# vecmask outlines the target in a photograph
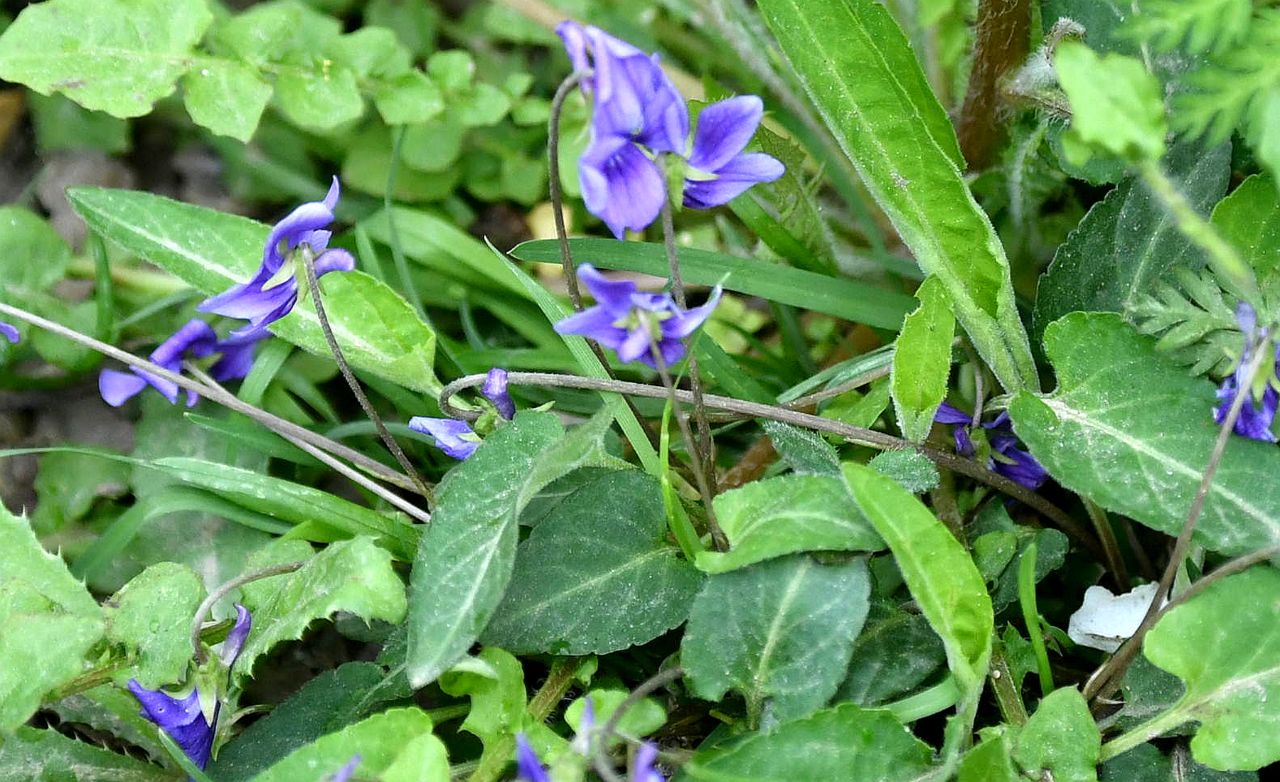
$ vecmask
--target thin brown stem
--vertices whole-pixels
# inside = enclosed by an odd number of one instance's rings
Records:
[[[726,411],[744,418],[763,418],[842,437],[849,442],[881,450],[895,450],[914,448],[942,468],[967,476],[987,485],[1041,513],[1103,562],[1104,556],[1100,546],[1070,515],[1040,495],[968,458],[929,447],[918,448],[909,441],[870,429],[852,426],[843,422],[777,406],[709,394],[702,397],[707,408]],[[629,396],[663,399],[669,394],[664,386],[551,373],[510,372],[507,379],[511,384],[567,388],[620,393]],[[459,409],[450,404],[450,398],[462,390],[482,385],[486,376],[481,373],[462,377],[446,385],[440,394],[439,405],[446,415],[463,420],[476,420],[479,411]],[[691,392],[676,388],[675,398],[687,403],[692,402]]]
[[[431,490],[421,478],[403,450],[387,428],[363,390],[350,367],[331,327],[323,301],[315,265],[315,259],[309,247],[302,245],[299,249],[307,283],[322,333],[341,373],[365,414],[374,425],[378,435],[404,472],[414,483],[418,493],[430,499],[433,495]]]
[[[1121,591],[1127,591],[1129,587],[1129,579],[1126,566],[1116,537],[1109,518],[1104,509],[1086,498],[1084,502],[1085,508],[1100,542],[1106,555],[1107,566],[1112,576],[1116,587]]]
[[[246,403],[227,391],[206,384],[172,371],[70,328],[11,305],[0,303],[0,312],[16,318],[90,348],[106,356],[170,382],[185,390],[193,391],[202,397],[248,417],[281,436],[292,436],[322,450],[348,460],[367,473],[407,491],[417,491],[415,485],[408,477],[349,447]]]
[[[554,94],[550,107],[548,125],[548,149],[549,193],[557,237],[559,244],[563,273],[571,301],[575,311],[582,311],[583,305],[567,237],[567,231],[563,211],[563,195],[559,164],[559,151],[560,121],[564,103],[568,96],[589,73],[574,72],[561,83]]]
[[[1160,616],[1163,605],[1169,596],[1175,579],[1184,562],[1216,472],[1243,407],[1249,397],[1254,378],[1264,362],[1272,354],[1267,350],[1257,350],[1246,370],[1245,376],[1223,422],[1187,516],[1151,602],[1142,621],[1134,633],[1106,663],[1091,676],[1082,691],[1086,698],[1092,699],[1107,692],[1112,682],[1118,682],[1140,648],[1143,638]]]
[[[193,650],[193,656],[198,665],[203,665],[209,661],[204,651],[201,636],[205,620],[209,613],[216,604],[230,593],[244,585],[258,580],[294,572],[300,569],[306,562],[299,561],[274,566],[243,574],[222,584],[213,590],[199,606],[192,621],[190,636]]]

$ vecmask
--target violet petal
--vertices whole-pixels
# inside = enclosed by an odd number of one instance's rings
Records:
[[[693,168],[710,173],[717,172],[743,151],[755,133],[763,115],[763,103],[759,97],[752,95],[743,95],[716,102],[703,109],[699,116],[688,161]]]
[[[473,431],[467,422],[446,418],[418,417],[410,418],[408,425],[410,429],[433,437],[438,448],[447,455],[458,460],[466,460],[478,447],[479,443],[469,439],[464,439],[463,435],[474,435]]]

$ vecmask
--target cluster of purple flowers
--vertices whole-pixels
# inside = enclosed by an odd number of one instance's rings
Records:
[[[1241,392],[1248,394],[1233,427],[1234,433],[1256,440],[1275,443],[1277,439],[1272,429],[1280,396],[1276,387],[1276,375],[1280,368],[1280,345],[1273,346],[1269,329],[1258,326],[1256,312],[1247,302],[1240,302],[1237,307],[1236,318],[1244,337],[1242,355],[1232,375],[1224,380],[1217,393],[1218,404],[1213,409],[1215,421],[1220,425],[1224,422],[1232,405]],[[1259,377],[1247,388],[1249,367],[1260,350],[1274,351],[1272,366],[1258,373]]]
[[[323,201],[302,204],[273,226],[264,247],[262,261],[256,274],[248,283],[237,285],[199,305],[198,310],[250,321],[220,341],[209,324],[197,319],[191,320],[158,346],[149,358],[152,362],[172,372],[180,372],[184,360],[221,356],[210,368],[210,376],[222,382],[245,377],[251,368],[256,344],[270,335],[266,327],[288,314],[299,300],[299,284],[293,261],[294,252],[312,252],[317,276],[332,271],[350,271],[355,265],[354,258],[345,250],[327,247],[332,233],[326,229],[333,219],[340,192],[338,180],[335,176]],[[132,368],[127,372],[104,369],[99,376],[99,389],[104,401],[113,406],[119,406],[151,385],[173,404],[178,400],[179,388],[172,382],[140,369]],[[16,342],[17,332],[7,324],[0,323],[0,333]],[[199,397],[193,392],[187,391],[186,406],[193,406]]]
[[[128,687],[142,705],[142,716],[155,724],[174,741],[197,767],[203,770],[210,760],[221,703],[214,702],[212,714],[206,714],[202,707],[200,692],[194,687],[186,697],[176,698],[161,690],[149,690],[134,679],[130,679]],[[229,669],[233,666],[241,651],[251,629],[252,621],[250,613],[244,606],[236,604],[236,621],[223,642],[220,658],[224,666]]]
[[[470,424],[463,420],[417,416],[410,419],[408,425],[410,429],[433,437],[437,447],[447,455],[457,460],[466,460],[479,447],[480,439]],[[494,407],[499,416],[506,421],[514,418],[516,409],[508,391],[508,373],[504,370],[495,368],[490,370],[482,387],[482,394]]]
[[[1036,489],[1044,483],[1048,476],[1042,465],[1027,451],[1019,447],[1007,412],[1002,412],[994,419],[979,426],[989,449],[987,459],[988,468],[1030,489]],[[953,425],[953,433],[957,454],[970,457],[977,455],[979,448],[974,441],[973,416],[949,404],[944,401],[935,416],[936,422]]]
[[[739,96],[703,108],[693,140],[689,142],[690,117],[686,101],[660,66],[657,55],[650,55],[594,27],[566,20],[557,29],[576,72],[582,75],[581,87],[594,101],[588,146],[579,160],[580,185],[587,209],[604,221],[618,239],[626,229],[641,231],[656,219],[667,196],[665,173],[656,158],[670,154],[685,162],[684,206],[703,210],[727,203],[754,184],[778,179],[785,170],[779,161],[764,153],[744,153],[763,116],[763,104],[757,96]]]

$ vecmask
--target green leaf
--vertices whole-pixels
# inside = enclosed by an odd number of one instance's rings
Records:
[[[174,774],[151,764],[67,737],[54,730],[21,727],[13,734],[0,741],[0,778],[25,782],[174,782]]]
[[[1153,664],[1186,681],[1187,691],[1171,710],[1134,729],[1131,734],[1151,739],[1189,720],[1201,723],[1190,745],[1196,761],[1218,770],[1255,770],[1280,760],[1280,644],[1280,571],[1263,566],[1220,580],[1194,599],[1168,612],[1148,634],[1142,651]]]
[[[408,676],[415,689],[433,680],[459,660],[484,629],[503,596],[515,565],[518,514],[539,489],[558,476],[545,470],[570,471],[578,460],[555,452],[564,432],[555,416],[546,412],[523,411],[510,423],[491,434],[472,456],[454,468],[441,486],[433,519],[421,540],[410,581]]]
[[[920,452],[913,449],[905,448],[884,451],[874,457],[868,462],[868,466],[893,480],[914,494],[922,494],[937,487],[940,482],[940,475],[937,468],[931,460]]]
[[[143,686],[153,689],[179,681],[185,672],[192,656],[190,625],[205,594],[204,585],[194,571],[187,566],[163,561],[151,566],[129,582],[104,605],[108,641],[123,645],[135,663],[118,676],[118,684],[135,677]]]
[[[131,136],[128,122],[105,113],[89,111],[68,98],[57,94],[46,96],[33,92],[26,95],[27,105],[30,111],[38,152],[45,154],[60,150],[95,150],[111,154],[127,153],[131,146]]]
[[[879,551],[885,544],[853,503],[843,481],[837,477],[816,475],[790,475],[756,481],[718,495],[714,501],[717,520],[732,546],[728,552],[700,552],[697,556],[697,568],[710,573],[720,573],[741,568],[756,562],[797,552],[821,550],[838,551]]]
[[[762,426],[782,460],[796,473],[804,475],[812,475],[841,476],[839,456],[835,449],[818,434],[809,430],[774,421],[763,421]]]
[[[320,553],[310,556],[311,545],[295,540],[277,540],[249,561],[249,571],[275,564],[305,559],[305,564],[298,571],[253,582],[242,587],[243,602],[253,613],[253,626],[236,665],[236,670],[246,675],[252,672],[254,662],[278,643],[299,638],[314,620],[327,618],[336,612],[343,611],[368,620],[378,619],[397,624],[406,613],[404,585],[393,569],[390,555],[365,536],[330,544]]]
[[[245,782],[293,751],[355,722],[382,700],[374,695],[386,676],[380,665],[364,662],[349,662],[315,677],[260,719],[251,724],[221,749],[208,769],[210,777],[221,782]]]
[[[154,759],[161,762],[167,762],[167,753],[156,739],[155,725],[142,715],[137,698],[128,690],[112,684],[104,684],[60,699],[44,706],[57,714],[62,723],[77,723],[112,735],[116,738],[143,749]]]
[[[710,577],[694,602],[681,646],[681,658],[692,692],[700,698],[718,702],[730,688],[743,694],[753,723],[763,716],[768,724],[807,715],[825,704],[835,692],[844,675],[856,638],[866,618],[870,585],[865,559],[857,558],[841,564],[823,565],[804,555],[793,555]]]
[[[1115,314],[1074,313],[1048,326],[1044,346],[1058,378],[1058,388],[1050,395],[1018,394],[1009,408],[1017,434],[1058,482],[1104,507],[1173,536],[1181,530],[1219,431],[1210,411],[1216,403],[1215,388],[1207,379],[1190,377],[1173,360],[1155,350],[1153,339],[1138,335]],[[1270,477],[1280,471],[1280,452],[1266,443],[1232,436],[1210,487],[1193,540],[1224,555],[1241,554],[1280,543],[1280,489]]]
[[[1065,41],[1055,49],[1054,64],[1060,85],[1070,99],[1072,114],[1070,131],[1063,137],[1064,151],[1069,161],[1076,165],[1083,165],[1098,151],[1132,162],[1157,160],[1164,155],[1166,127],[1162,88],[1158,79],[1147,71],[1141,60],[1134,57],[1112,53],[1100,56],[1079,41]]]
[[[447,694],[458,697],[469,696],[471,708],[460,728],[479,738],[486,749],[491,751],[503,738],[509,738],[523,728],[526,705],[526,693],[522,665],[511,653],[498,648],[490,647],[482,650],[475,660],[469,660],[465,669],[447,671],[440,678],[440,687]]]
[[[35,484],[38,502],[29,523],[41,536],[62,530],[70,523],[81,519],[90,512],[98,498],[102,496],[118,496],[125,492],[130,469],[127,464],[81,453],[63,452],[51,452],[40,457],[40,465]]]
[[[444,746],[431,734],[432,724],[427,714],[418,708],[399,708],[380,713],[300,748],[253,778],[253,782],[310,782],[337,771],[356,755],[361,757],[357,777],[377,778],[397,761],[402,754],[411,753],[414,757],[421,751],[417,744],[428,736],[438,748],[434,751],[444,756]],[[418,778],[418,782],[448,782],[448,776],[437,772]]]
[[[193,48],[213,19],[204,0],[52,0],[26,7],[0,39],[0,78],[23,84],[44,95],[60,91],[84,107],[124,118],[147,114],[156,101],[172,93],[177,79],[190,67]]]
[[[666,541],[666,517],[658,481],[644,472],[614,471],[562,501],[553,515],[540,523],[519,547],[509,589],[481,638],[482,642],[503,647],[517,654],[544,653],[563,655],[603,654],[642,644],[683,623],[702,578]]]
[[[1266,175],[1252,175],[1213,208],[1212,222],[1225,239],[1233,243],[1244,259],[1264,282],[1273,281],[1280,264],[1280,194],[1273,178]]]
[[[98,605],[86,588],[71,575],[60,558],[48,553],[42,548],[24,519],[16,517],[0,506],[0,629],[0,733],[7,733],[25,722],[36,710],[47,692],[71,680],[84,669],[84,656],[101,637],[104,629]]]
[[[874,606],[866,626],[857,639],[845,680],[838,689],[835,702],[850,701],[865,707],[880,706],[919,687],[945,663],[945,651],[940,639],[923,616],[894,608],[877,610]]]
[[[384,121],[390,125],[426,123],[442,113],[445,106],[440,90],[426,75],[418,70],[401,75],[379,86],[374,95],[374,103]]]
[[[683,771],[692,779],[707,782],[795,782],[799,780],[822,780],[826,782],[913,782],[926,778],[931,768],[932,748],[917,739],[887,711],[862,709],[851,704],[844,704],[801,719],[784,723],[768,733],[755,734],[730,748],[698,751]]]
[[[951,122],[931,91],[906,37],[883,5],[872,0],[763,0],[758,7],[835,138],[924,271],[937,277],[950,297],[954,313],[1006,389],[1037,388],[1038,380],[1027,337],[1017,314],[1007,260],[992,225],[971,194],[960,172],[961,159]]]
[[[629,705],[618,721],[617,730],[619,735],[637,739],[656,732],[667,722],[667,712],[655,698],[647,697]],[[605,723],[630,695],[629,691],[622,689],[591,689],[565,709],[565,721],[580,732],[587,701],[591,701],[595,722],[599,724]]]
[[[1002,726],[985,731],[986,738],[965,755],[958,772],[958,782],[1018,782],[1022,779],[1013,766],[1011,756],[1012,751],[1007,729]]]
[[[1050,771],[1055,782],[1097,782],[1096,768],[1099,756],[1100,742],[1099,730],[1082,695],[1074,688],[1065,687],[1056,690],[1043,699],[1018,736],[1014,757],[1031,778],[1042,778],[1045,771]]]
[[[16,296],[44,291],[64,277],[72,252],[66,241],[42,218],[26,208],[15,206],[2,206],[0,210],[0,288]]]
[[[1152,293],[1155,283],[1173,268],[1200,268],[1205,262],[1204,254],[1181,234],[1167,211],[1136,177],[1124,180],[1091,209],[1055,253],[1052,264],[1040,280],[1034,313],[1035,331],[1040,334],[1049,323],[1073,311],[1108,311],[1129,314],[1143,296]],[[1191,143],[1174,147],[1166,163],[1171,178],[1196,211],[1205,216],[1225,192],[1230,173],[1231,145],[1225,144],[1209,149]]]
[[[681,248],[679,254],[682,279],[688,284],[708,286],[722,284],[726,290],[766,299],[885,329],[897,329],[912,305],[911,297],[852,280],[831,277],[790,267],[689,248]],[[588,259],[598,268],[638,272],[666,277],[668,268],[665,252],[661,244],[584,238],[570,240],[571,251],[576,258]],[[560,264],[559,245],[553,240],[524,242],[510,252],[521,260]]]
[[[901,430],[906,438],[915,442],[924,442],[933,427],[933,418],[946,395],[951,365],[951,345],[954,334],[955,322],[945,289],[936,276],[929,276],[915,293],[921,302],[919,308],[907,316],[895,344],[891,380],[891,395]]]
[[[346,67],[334,66],[323,70],[314,70],[300,67],[283,69],[277,76],[275,84],[275,96],[281,111],[290,121],[305,129],[320,132],[332,130],[346,123],[359,119],[364,109],[363,99],[360,93],[355,73]]]
[[[1206,768],[1192,760],[1184,745],[1175,747],[1172,756],[1166,756],[1152,744],[1143,744],[1105,763],[1100,769],[1100,779],[1104,782],[1258,782],[1258,774],[1251,772],[1222,772]]]
[[[231,500],[251,510],[295,524],[318,523],[354,536],[372,535],[401,559],[408,559],[416,547],[420,532],[405,516],[397,512],[379,512],[355,504],[329,492],[249,470],[202,459],[168,457],[155,460],[148,465],[186,484],[199,487]]]
[[[142,192],[76,187],[68,192],[68,199],[92,229],[120,247],[166,269],[208,296],[248,280],[258,267],[269,227],[244,218]],[[432,396],[442,388],[432,369],[436,335],[395,291],[361,272],[325,275],[322,282],[327,310],[336,338],[353,367]],[[299,304],[290,315],[270,327],[275,334],[315,354],[328,357],[329,351],[310,302]]]
[[[209,59],[187,73],[182,80],[184,104],[193,121],[217,134],[227,136],[246,143],[251,139],[272,94],[272,87],[254,67],[240,62]]]

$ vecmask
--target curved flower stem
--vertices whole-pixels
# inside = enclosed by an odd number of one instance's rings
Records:
[[[350,368],[332,330],[322,298],[312,251],[305,245],[300,245],[299,250],[308,286],[322,333],[340,371],[364,412],[374,425],[381,439],[406,474],[413,482],[418,492],[430,501],[433,496],[431,489],[424,482],[398,443],[388,430],[362,389],[358,380]]]
[[[306,562],[298,561],[274,566],[244,574],[224,583],[211,592],[197,609],[192,622],[190,635],[194,658],[199,665],[204,665],[208,660],[201,642],[201,634],[205,620],[214,605],[233,591],[248,583],[262,579],[294,572],[300,569]]]
[[[919,448],[909,441],[876,431],[782,407],[708,394],[703,397],[707,409],[723,410],[744,418],[763,418],[841,437],[849,442],[881,450],[915,449],[940,467],[981,482],[1041,513],[1087,549],[1100,561],[1104,561],[1102,549],[1071,516],[1035,492],[991,470],[971,459],[929,447]],[[668,393],[666,387],[626,381],[609,380],[553,373],[510,372],[507,381],[514,384],[613,392],[631,396],[664,399]],[[482,385],[487,375],[475,374],[462,377],[446,385],[440,393],[439,404],[445,415],[464,420],[476,420],[479,411],[459,409],[450,404],[450,398],[462,390]],[[676,389],[674,393],[678,400],[692,403],[692,392]]]
[[[1184,562],[1213,480],[1228,443],[1254,380],[1264,361],[1272,356],[1269,350],[1258,350],[1248,366],[1244,381],[1240,385],[1221,427],[1188,514],[1147,611],[1135,632],[1106,663],[1101,666],[1085,684],[1082,693],[1087,699],[1094,699],[1114,689],[1111,685],[1118,682],[1140,649],[1143,639],[1162,613],[1162,606],[1170,594],[1176,576]]]
[[[599,740],[596,746],[598,751],[594,753],[592,760],[594,769],[605,782],[627,782],[615,772],[607,755],[607,749],[609,741],[616,731],[621,720],[628,710],[650,694],[684,676],[684,670],[678,666],[659,672],[643,682],[628,694],[612,713],[600,731]]]
[[[184,390],[194,391],[202,397],[248,417],[283,437],[293,437],[316,448],[347,460],[369,474],[406,491],[417,491],[415,484],[406,476],[355,450],[324,436],[253,406],[221,388],[213,387],[172,371],[70,328],[17,307],[0,302],[0,313],[11,316],[90,348],[104,355],[173,383]]]
[[[591,72],[575,71],[566,78],[557,89],[551,101],[548,124],[548,145],[549,193],[560,252],[563,272],[571,301],[575,311],[581,311],[583,307],[575,269],[568,244],[567,233],[563,211],[563,196],[559,165],[559,126],[564,103],[568,96]]]
[[[697,446],[703,481],[711,493],[706,496],[709,512],[708,518],[714,536],[719,532],[710,509],[710,502],[714,499],[717,480],[715,473],[715,446],[705,408],[697,359],[691,345],[688,357],[690,385],[693,397],[694,417],[697,424],[699,439]],[[674,300],[681,309],[687,309],[688,305],[680,270],[676,245],[673,216],[670,198],[663,198],[661,217],[665,251],[667,256]],[[660,352],[655,346],[655,354],[661,362]]]
[[[431,515],[348,466],[322,450],[306,442],[287,434],[280,434],[283,438],[332,469],[422,523],[430,523]],[[222,388],[217,382],[189,361],[186,366],[188,372],[211,387]]]

